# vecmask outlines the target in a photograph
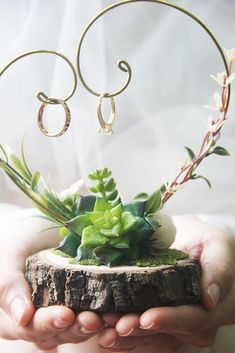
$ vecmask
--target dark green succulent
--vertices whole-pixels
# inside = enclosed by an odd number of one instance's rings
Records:
[[[98,171],[94,174],[99,176],[97,186],[90,189],[97,194],[100,192],[101,196],[89,195],[80,197],[77,209],[78,216],[66,223],[66,227],[70,232],[62,242],[58,249],[73,257],[76,257],[78,261],[86,259],[97,259],[103,264],[111,266],[119,265],[126,261],[141,258],[142,254],[149,254],[148,240],[159,225],[147,216],[150,212],[154,211],[161,206],[161,192],[155,193],[145,200],[138,200],[123,205],[116,189],[116,184],[111,176],[111,172],[106,169]],[[92,180],[97,180],[92,173]]]

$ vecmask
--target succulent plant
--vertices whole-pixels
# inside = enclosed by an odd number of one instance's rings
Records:
[[[143,193],[136,196],[134,200],[129,203],[123,204],[116,187],[111,171],[106,168],[96,171],[89,175],[89,179],[97,183],[89,189],[93,194],[81,195],[79,192],[83,182],[78,181],[61,193],[56,193],[47,185],[38,171],[31,173],[25,158],[23,143],[20,158],[7,147],[0,145],[1,156],[0,161],[0,166],[17,186],[29,197],[41,212],[44,217],[55,223],[56,227],[60,228],[60,233],[63,238],[57,249],[78,260],[95,259],[104,265],[113,266],[140,259],[144,256],[151,255],[152,249],[149,239],[160,225],[150,215],[158,211],[162,205],[162,194],[160,189],[149,195]]]

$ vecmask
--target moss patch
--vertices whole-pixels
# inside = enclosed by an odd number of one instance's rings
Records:
[[[62,251],[57,249],[53,249],[52,252],[56,255],[66,258],[70,258],[73,259],[71,257]]]
[[[179,260],[183,260],[188,258],[190,256],[186,253],[175,249],[165,249],[163,250],[159,250],[157,251],[155,256],[150,257],[141,259],[131,263],[131,264],[128,265],[133,265],[141,267],[148,267],[164,265],[172,265],[176,264]]]
[[[71,264],[77,264],[87,266],[101,266],[102,264],[99,260],[93,259],[85,259],[78,261],[75,259],[72,260],[68,262]]]
[[[158,250],[155,256],[145,258],[130,262],[126,262],[122,265],[129,266],[150,267],[164,265],[172,265],[176,264],[179,260],[183,260],[188,258],[190,256],[186,253],[175,249],[166,249],[162,250]],[[69,256],[60,250],[53,250],[53,251],[56,255],[64,257],[70,259],[68,264],[77,264],[87,266],[99,266],[103,264],[98,260],[94,259],[86,259],[78,261],[76,259]]]

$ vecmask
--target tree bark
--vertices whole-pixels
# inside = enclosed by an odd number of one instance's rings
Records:
[[[32,290],[32,299],[37,308],[53,305],[64,305],[70,308],[76,313],[85,310],[89,310],[97,312],[140,312],[156,306],[173,306],[187,304],[197,304],[200,300],[200,266],[198,260],[192,258],[180,261],[175,265],[167,265],[155,267],[144,267],[128,266],[109,268],[105,266],[86,266],[69,264],[68,260],[52,253],[49,249],[38,253],[28,258],[26,266],[26,277]]]

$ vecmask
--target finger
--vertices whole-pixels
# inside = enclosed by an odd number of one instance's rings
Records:
[[[89,339],[101,331],[102,328],[104,328],[104,324],[102,320],[99,316],[94,313],[90,312],[83,312],[78,315],[75,319],[72,325],[67,329],[64,332],[60,333],[59,338],[60,344],[69,343],[80,343]]]
[[[35,314],[31,323],[28,325],[27,330],[31,332],[31,335],[38,336],[40,340],[43,336],[45,337],[57,334],[69,327],[74,323],[75,315],[71,309],[61,306],[52,306],[38,309]]]
[[[98,336],[98,342],[101,347],[105,348],[109,348],[113,347],[118,339],[118,335],[115,329],[111,328],[105,328]]]
[[[10,317],[13,320],[18,324],[24,326],[28,324],[32,317],[35,311],[35,308],[31,300],[31,292],[28,284],[24,276],[23,272],[19,271],[15,268],[11,271],[3,273],[1,268],[0,277],[0,306]]]
[[[60,342],[58,338],[64,330],[72,324],[74,319],[74,313],[69,309],[61,306],[55,307],[42,308],[37,310],[31,323],[26,327],[19,326],[15,323],[2,311],[0,317],[0,329],[1,337],[10,340],[19,340],[17,339],[33,342],[39,346],[53,347]]]
[[[209,328],[213,322],[214,318],[213,314],[205,309],[201,306],[192,306],[188,305],[186,306],[182,306],[170,308],[170,307],[155,308],[147,310],[140,318],[140,324],[141,328],[152,331],[172,334],[179,333],[187,334],[192,332]]]
[[[130,313],[125,315],[120,318],[116,325],[116,330],[119,335],[123,337],[128,336],[136,329],[139,328],[140,324],[139,318],[140,320],[140,314]]]
[[[216,229],[208,232],[204,235],[202,253],[200,259],[202,270],[201,282],[202,296],[202,302],[205,307],[209,309],[215,308],[229,292],[234,281],[235,274],[234,257],[234,242],[229,236]]]
[[[103,319],[97,314],[93,312],[86,311],[79,314],[77,318],[77,322],[79,323],[80,329],[81,332],[87,334],[96,333],[105,327]]]

